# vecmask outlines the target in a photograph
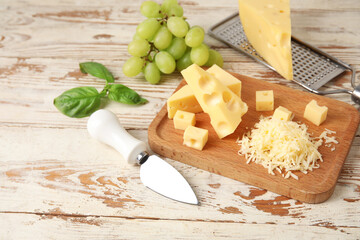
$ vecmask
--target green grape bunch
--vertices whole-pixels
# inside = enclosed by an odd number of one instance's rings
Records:
[[[192,28],[183,16],[183,8],[178,4],[177,0],[164,0],[161,5],[153,1],[144,1],[140,8],[141,14],[147,18],[137,26],[136,32],[132,41],[128,46],[128,51],[131,56],[123,65],[123,73],[129,77],[133,77],[143,72],[145,79],[152,84],[157,84],[161,78],[161,74],[171,74],[176,70],[180,71],[195,63],[201,66],[211,67],[214,63],[221,67],[223,66],[223,59],[219,52],[208,47],[204,42],[205,32],[203,28],[199,26],[193,26]]]

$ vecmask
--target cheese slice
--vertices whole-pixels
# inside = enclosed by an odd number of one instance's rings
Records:
[[[280,74],[285,78],[289,80],[293,79],[291,48],[291,30],[290,7],[289,0],[239,0],[239,15],[246,35],[248,40],[258,53]]]
[[[240,123],[242,115],[244,114],[244,108],[248,106],[241,101],[242,100],[220,81],[211,74],[205,71],[197,65],[193,64],[181,72],[184,78],[194,93],[196,98],[204,112],[208,113],[210,117],[210,122],[218,136],[221,138],[225,137],[234,132]]]
[[[185,85],[171,96],[167,101],[168,118],[172,120],[175,115],[177,110],[181,110],[194,113],[198,113],[203,111],[196,99],[194,94],[191,89],[189,85]],[[216,65],[213,65],[212,67],[206,70],[217,78],[233,92],[241,98],[241,81],[233,76],[232,75]],[[243,103],[244,115],[247,110],[247,105]]]

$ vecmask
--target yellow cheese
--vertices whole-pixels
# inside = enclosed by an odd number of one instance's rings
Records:
[[[196,122],[195,115],[194,113],[187,112],[180,110],[178,110],[175,115],[174,118],[174,125],[175,129],[185,130],[188,126],[194,126]]]
[[[270,111],[274,110],[274,95],[272,90],[268,91],[256,91],[256,111]]]
[[[287,121],[291,121],[293,119],[294,115],[292,112],[285,108],[281,106],[279,106],[274,112],[273,117],[271,118],[275,119]]]
[[[274,170],[280,173],[285,178],[292,177],[296,179],[299,177],[291,172],[296,171],[300,171],[306,174],[307,172],[319,167],[318,160],[323,161],[323,160],[318,148],[323,142],[323,140],[319,138],[311,138],[306,125],[297,123],[292,121],[283,121],[273,118],[268,117],[266,118],[260,118],[260,122],[255,124],[255,128],[243,136],[243,138],[237,141],[241,147],[239,154],[246,155],[247,163],[254,162],[268,169],[269,174],[275,175]]]
[[[196,113],[201,112],[203,111],[196,99],[190,87],[191,86],[185,85],[171,96],[167,101],[167,104],[168,118],[172,120],[177,110],[183,110],[189,112]]]
[[[310,121],[316,125],[318,126],[326,120],[328,109],[326,106],[322,106],[322,107],[318,105],[316,100],[311,100],[307,105],[305,109],[304,116],[304,118]]]
[[[194,127],[195,126],[190,126],[186,128],[183,137],[183,144],[187,146],[195,149],[202,150],[204,146],[207,143],[208,139],[208,130],[200,128]]]
[[[254,129],[244,135],[242,139],[238,139],[237,143],[242,146],[238,153],[245,156],[247,163],[254,162],[268,169],[269,174],[275,175],[274,170],[280,173],[285,178],[292,177],[298,180],[298,176],[293,173],[293,171],[300,171],[305,174],[319,167],[318,160],[323,161],[323,160],[318,148],[325,143],[339,144],[334,136],[328,136],[328,134],[335,134],[336,132],[326,129],[321,133],[319,137],[311,137],[305,124],[300,124],[290,121],[282,121],[268,117],[267,118],[261,117],[259,122],[255,124]],[[332,146],[331,151],[336,149]],[[328,144],[324,147],[331,147]]]
[[[289,0],[239,0],[239,15],[247,38],[251,44],[262,57],[280,74],[285,78],[289,80],[293,79],[291,48],[291,25]]]
[[[242,100],[219,80],[209,73],[205,71],[197,65],[193,64],[181,72],[184,78],[194,93],[196,98],[204,112],[208,113],[211,120],[210,122],[219,137],[222,138],[234,132],[240,123],[243,114],[247,105],[241,101]]]
[[[217,65],[215,64],[206,71],[210,73],[218,79],[232,91],[238,96],[241,98],[241,81]]]
[[[195,97],[191,89],[188,85],[185,85],[171,96],[167,101],[168,118],[172,120],[177,110],[182,110],[194,113],[203,112]],[[241,81],[225,71],[221,68],[216,65],[214,65],[207,70],[217,78],[238,96],[241,97]]]

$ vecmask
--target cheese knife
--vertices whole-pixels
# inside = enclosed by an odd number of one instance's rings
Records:
[[[197,197],[188,183],[182,175],[173,167],[162,159],[155,155],[149,155],[146,144],[130,135],[121,125],[115,114],[108,110],[102,109],[93,113],[88,120],[87,127],[88,131],[92,137],[116,149],[129,164],[136,164],[140,165],[140,179],[145,186],[158,193],[164,196],[181,202],[198,205],[199,203]]]

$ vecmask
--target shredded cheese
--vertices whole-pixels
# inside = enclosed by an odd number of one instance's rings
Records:
[[[293,173],[293,171],[299,171],[305,174],[319,167],[318,161],[323,161],[322,157],[317,148],[323,144],[323,138],[331,147],[331,143],[337,144],[338,142],[334,136],[329,138],[328,134],[335,134],[335,132],[327,129],[317,138],[312,138],[307,131],[308,129],[306,125],[291,121],[284,121],[276,119],[260,117],[260,121],[256,123],[254,128],[245,134],[242,139],[238,139],[237,142],[241,147],[238,153],[245,156],[247,163],[254,162],[263,166],[268,169],[269,174],[275,175],[274,170],[281,174],[285,179],[291,177],[297,180],[298,176]],[[335,150],[334,146],[331,151]]]

